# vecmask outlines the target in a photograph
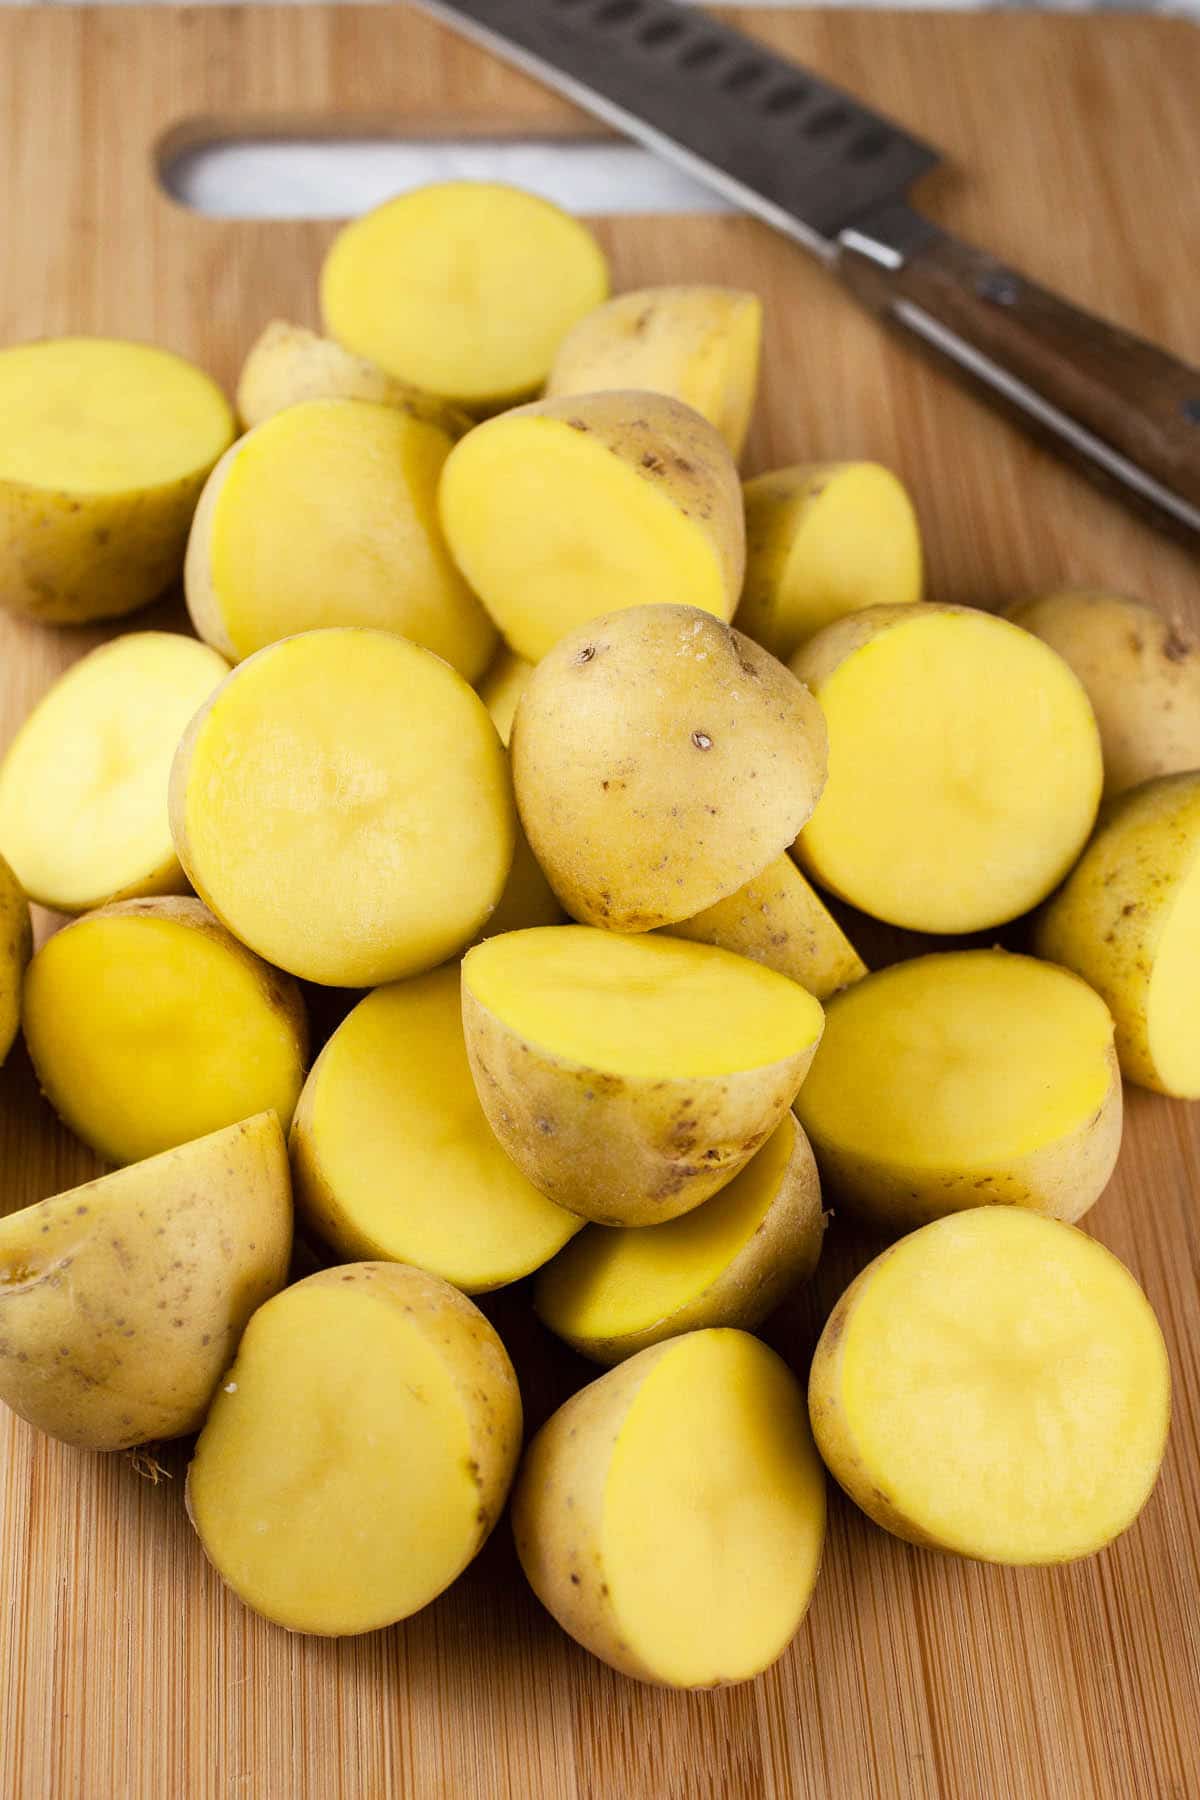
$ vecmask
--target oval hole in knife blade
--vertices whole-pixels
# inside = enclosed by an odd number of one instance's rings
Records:
[[[161,143],[157,157],[159,182],[173,200],[193,211],[215,217],[318,220],[354,217],[396,194],[431,181],[476,179],[508,182],[535,192],[573,212],[588,215],[730,212],[733,205],[636,144],[598,139],[397,138],[382,135],[324,136],[319,129],[278,138],[195,123],[177,128]]]

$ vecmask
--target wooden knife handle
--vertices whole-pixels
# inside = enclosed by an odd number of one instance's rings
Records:
[[[1200,373],[1153,345],[1073,305],[981,251],[954,239],[905,207],[896,206],[840,237],[837,268],[859,297],[957,369],[1106,487],[1115,487],[1157,523],[1200,544]]]

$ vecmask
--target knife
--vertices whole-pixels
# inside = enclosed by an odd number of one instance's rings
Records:
[[[977,387],[1089,475],[1194,547],[1200,537],[1200,373],[1146,341],[1088,313],[935,225],[907,204],[908,189],[940,160],[935,149],[835,86],[704,12],[665,0],[420,0],[426,11],[566,94],[572,101],[700,178],[817,255],[867,306]]]

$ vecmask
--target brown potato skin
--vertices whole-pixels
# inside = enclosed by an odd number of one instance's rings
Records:
[[[816,1051],[816,1041],[797,1055],[766,1067],[713,1077],[662,1079],[620,1077],[563,1060],[524,1040],[480,1002],[470,988],[468,961],[463,976],[463,1016],[467,1051],[481,1105],[496,1136],[513,1161],[539,1190],[572,1213],[606,1225],[652,1225],[689,1211],[732,1179],[778,1125],[796,1095]]]
[[[823,715],[809,690],[761,647],[703,611],[678,605],[652,605],[609,614],[564,637],[537,667],[517,706],[511,748],[518,807],[532,849],[568,913],[582,922],[621,932],[641,932],[691,917],[758,875],[791,844],[816,805],[826,776],[827,744]]]
[[[549,1322],[541,1302],[541,1292],[550,1264],[535,1280],[534,1305],[544,1323],[582,1356],[611,1367],[654,1345],[695,1330],[716,1327],[735,1327],[751,1330],[768,1317],[791,1290],[812,1277],[820,1256],[826,1223],[817,1168],[806,1134],[793,1116],[793,1148],[777,1192],[756,1231],[704,1292],[647,1328],[611,1337],[591,1337],[567,1331]]]
[[[663,928],[666,934],[706,943],[755,960],[796,981],[821,1002],[866,975],[867,966],[788,853],[734,893],[690,918]]]
[[[1017,603],[1005,613],[1011,621],[1042,639],[1070,665],[1088,694],[1100,729],[1105,775],[1104,795],[1107,799],[1151,778],[1200,768],[1200,643],[1193,633],[1139,601],[1099,590],[1062,591]]]
[[[475,421],[453,403],[397,379],[366,359],[356,356],[332,340],[299,326],[276,318],[268,323],[247,354],[239,379],[235,404],[240,418],[248,430],[288,407],[314,399],[349,398],[387,404],[447,431],[453,438],[463,435]]]
[[[292,1241],[292,1210],[286,1146],[275,1114],[261,1114],[201,1140],[176,1149],[0,1219],[0,1396],[23,1419],[66,1443],[94,1450],[115,1450],[196,1430],[252,1312],[285,1284]]]
[[[28,903],[8,863],[0,855],[0,1066],[4,1062],[19,1030],[23,973],[32,955],[32,930]]]

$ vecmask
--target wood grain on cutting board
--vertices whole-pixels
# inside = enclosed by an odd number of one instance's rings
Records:
[[[1185,1800],[1200,1793],[1200,1303],[1197,1298],[1200,1112],[1131,1091],[1121,1171],[1088,1223],[1143,1279],[1165,1323],[1176,1382],[1176,1422],[1162,1483],[1135,1530],[1101,1558],[1058,1571],[1002,1571],[927,1554],[885,1537],[835,1495],[825,1569],[809,1619],[782,1663],[753,1685],[690,1697],[639,1687],[590,1659],[561,1634],[522,1585],[505,1525],[452,1593],[402,1628],[339,1644],[289,1636],[245,1612],[207,1568],[182,1512],[183,1448],[167,1452],[168,1479],[151,1486],[122,1458],[96,1458],[46,1441],[5,1413],[0,1419],[0,1793],[4,1800],[184,1800],[399,1795],[450,1800],[793,1800],[971,1796],[971,1800]],[[168,202],[155,185],[155,146],[212,121],[269,131],[297,123],[429,133],[593,133],[572,109],[410,11],[314,8],[0,11],[0,342],[79,329],[151,338],[199,359],[230,384],[243,349],[272,314],[313,321],[315,276],[330,226],[198,219]],[[1200,32],[1146,18],[761,13],[736,18],[945,146],[956,166],[927,183],[926,204],[947,224],[1200,364]],[[872,455],[897,466],[915,492],[927,532],[932,596],[984,604],[1060,581],[1116,584],[1200,625],[1200,566],[1091,491],[889,339],[794,248],[747,219],[700,217],[602,222],[619,286],[696,277],[753,285],[767,300],[766,381],[748,469],[805,457]],[[10,1210],[95,1173],[93,1159],[53,1124],[19,1052],[0,1075],[0,1208]],[[57,670],[105,634],[51,631],[0,621],[0,748]],[[533,1425],[590,1372],[540,1332],[519,1289],[487,1304],[517,1360]],[[867,1249],[835,1227],[815,1290],[783,1310],[767,1335],[803,1370],[821,1318]]]

